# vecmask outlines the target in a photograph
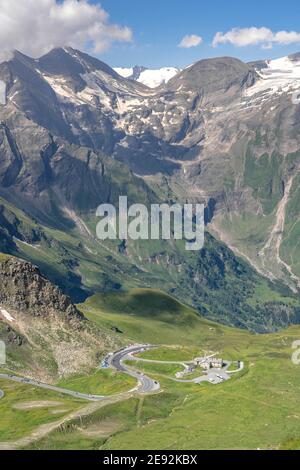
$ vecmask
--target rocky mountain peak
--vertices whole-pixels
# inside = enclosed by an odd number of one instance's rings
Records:
[[[54,75],[76,76],[94,71],[101,71],[115,78],[118,76],[114,70],[106,64],[98,59],[92,57],[87,54],[69,47],[64,48],[57,48],[52,50],[48,53],[40,58],[37,62],[39,69],[49,74]]]
[[[188,67],[169,81],[167,88],[175,92],[181,85],[186,89],[190,91],[203,90],[204,92],[213,93],[217,92],[221,90],[226,90],[235,85],[241,87],[253,85],[259,77],[251,65],[245,63],[238,59],[230,57],[217,57],[219,58],[204,59],[197,62]]]
[[[69,297],[63,294],[58,287],[54,285],[42,275],[39,269],[31,263],[13,257],[9,257],[0,262],[0,305],[17,311],[23,314],[27,314],[38,317],[46,317],[54,315],[60,315],[69,320],[81,320],[84,318],[72,303]]]

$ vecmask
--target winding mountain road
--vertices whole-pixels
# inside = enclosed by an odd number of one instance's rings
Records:
[[[42,388],[56,392],[72,396],[72,397],[85,399],[91,401],[97,401],[101,400],[105,398],[104,396],[87,394],[69,390],[67,389],[50,385],[28,378],[26,378],[9,374],[4,374],[0,373],[0,379],[4,379],[20,383],[31,385],[37,387]]]
[[[124,361],[132,358],[131,355],[139,353],[144,351],[148,349],[152,349],[154,346],[146,345],[134,345],[116,352],[109,358],[109,362],[112,367],[119,371],[124,372],[138,380],[138,384],[136,390],[140,393],[149,393],[157,391],[160,389],[160,384],[156,381],[150,378],[144,374],[124,364]]]
[[[130,354],[134,353],[138,353],[151,348],[147,345],[135,345],[121,350],[114,353],[110,356],[110,365],[117,370],[125,373],[137,379],[138,383],[136,387],[132,390],[141,393],[150,393],[159,390],[160,386],[158,382],[155,381],[143,374],[129,367],[122,362],[127,359]],[[90,394],[83,393],[47,384],[28,378],[8,374],[0,373],[0,379],[8,380],[37,387],[64,394],[74,397],[90,401],[101,401],[107,399],[107,396]],[[0,389],[0,399],[5,395]]]

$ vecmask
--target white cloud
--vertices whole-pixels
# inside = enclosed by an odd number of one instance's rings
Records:
[[[298,42],[300,42],[300,34],[299,32],[289,31],[291,32],[283,31],[279,31],[274,35],[275,41],[276,42],[283,44],[288,44]]]
[[[272,48],[274,44],[288,44],[300,42],[300,33],[292,31],[284,31],[274,32],[268,28],[264,27],[259,28],[255,27],[250,27],[248,28],[234,28],[225,33],[217,32],[213,40],[212,46],[216,47],[220,44],[226,44],[228,43],[238,47],[258,45],[265,49]]]
[[[132,42],[132,32],[130,28],[121,26],[111,23],[108,13],[99,5],[92,4],[87,0],[64,0],[59,2],[55,0],[0,0],[0,48],[2,60],[6,60],[10,52],[16,49],[34,57],[39,57],[55,47],[68,46],[89,49],[96,53],[100,53],[107,49],[115,41]]]
[[[178,46],[182,48],[188,48],[195,47],[199,45],[203,42],[203,40],[200,36],[193,34],[191,35],[186,35],[181,41]]]

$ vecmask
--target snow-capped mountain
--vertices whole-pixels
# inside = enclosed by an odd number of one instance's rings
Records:
[[[159,86],[164,83],[166,83],[172,78],[180,72],[180,69],[173,67],[165,67],[158,69],[149,69],[140,66],[136,66],[132,68],[113,68],[117,73],[123,77],[126,78],[137,81],[151,88],[155,88]]]
[[[300,221],[298,185],[300,180],[300,109],[298,101],[293,99],[293,94],[300,90],[300,54],[270,61],[263,61],[247,64],[235,58],[225,57],[202,60],[179,72],[170,79],[161,71],[142,70],[137,81],[122,77],[106,64],[82,52],[69,48],[54,50],[39,59],[33,59],[16,52],[11,60],[0,64],[0,77],[6,88],[6,105],[0,107],[0,194],[10,198],[12,189],[22,203],[27,199],[36,207],[44,212],[50,210],[52,197],[47,189],[55,181],[54,193],[59,190],[59,198],[72,206],[83,199],[88,211],[99,199],[99,188],[110,195],[110,184],[102,181],[106,174],[102,159],[127,166],[134,174],[148,181],[163,176],[172,190],[180,200],[207,201],[210,224],[220,237],[242,254],[262,273],[270,278],[285,279],[292,288],[300,287],[300,267],[293,265],[293,255],[281,259],[280,247],[283,239],[287,250],[294,246],[295,235],[292,228]],[[228,230],[227,221],[233,215],[241,232]],[[260,226],[262,215],[265,221],[265,232],[255,236],[255,228]],[[156,76],[169,81],[154,89],[148,87],[157,85]],[[284,232],[285,219],[290,225],[290,231]],[[84,188],[90,188],[87,197],[82,199]],[[151,81],[145,86],[144,77],[150,74]],[[248,234],[244,220],[250,220]]]

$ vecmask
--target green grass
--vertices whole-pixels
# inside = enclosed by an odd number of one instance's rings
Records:
[[[201,352],[198,348],[194,347],[182,346],[171,346],[167,347],[161,347],[145,351],[137,356],[145,359],[149,359],[165,361],[190,361],[197,357],[201,356]]]
[[[43,450],[44,449],[76,449],[84,450],[99,449],[105,442],[110,433],[124,431],[128,430],[137,423],[136,416],[139,403],[139,399],[134,399],[126,400],[102,408],[91,415],[85,416],[78,420],[76,419],[62,426],[53,432],[47,437],[36,443],[30,445],[27,449]],[[87,433],[97,426],[99,430],[99,436],[90,437]],[[103,433],[103,428],[104,424],[108,432],[108,436]]]
[[[263,206],[265,213],[269,214],[275,209],[276,205],[282,196],[282,170],[280,166],[282,158],[277,154],[273,153],[272,155],[264,154],[257,158],[250,147],[249,147],[246,155],[244,179],[245,184],[253,189],[253,194],[255,198],[259,199]]]
[[[294,298],[285,296],[278,291],[272,290],[267,280],[265,280],[256,286],[256,287],[252,297],[247,301],[251,306],[255,307],[257,302],[283,302],[288,305],[297,305],[298,301]]]
[[[131,340],[156,344],[187,345],[192,340],[193,345],[201,349],[202,337],[213,337],[218,334],[222,334],[224,330],[235,331],[234,329],[222,327],[199,316],[197,312],[191,308],[185,306],[169,296],[159,291],[144,289],[135,289],[127,293],[113,293],[101,295],[96,295],[90,298],[83,304],[79,306],[85,316],[106,330],[110,330],[112,326],[116,326],[123,331],[124,335]]]
[[[84,405],[86,402],[53,392],[1,379],[0,380],[0,389],[4,391],[5,395],[0,401],[0,442],[9,441],[13,442],[17,439],[26,436],[40,425],[49,423],[57,420],[61,417],[66,415]],[[54,407],[48,407],[28,409],[18,409],[14,407],[26,402],[46,401],[60,402]],[[62,412],[54,415],[51,411],[60,409]]]
[[[231,363],[227,369],[229,371],[234,371],[238,369],[238,367],[237,363],[233,362],[234,363]]]
[[[27,448],[39,450],[48,449],[82,449],[80,450],[100,449],[109,444],[111,436],[130,431],[134,426],[141,430],[150,420],[155,421],[159,421],[169,416],[173,409],[182,403],[182,393],[175,391],[157,395],[138,398],[132,398],[106,407],[89,416],[74,421],[50,434],[47,438],[43,439]],[[87,437],[85,433],[98,428],[98,436],[91,437]],[[105,435],[105,430],[110,429]]]
[[[11,256],[13,255],[3,254],[5,253],[0,253],[0,262],[4,262],[13,257]]]
[[[58,384],[58,386],[72,390],[84,393],[102,395],[109,395],[118,393],[128,391],[136,386],[136,380],[132,377],[114,370],[98,370],[93,374],[86,376],[81,375],[62,380]]]
[[[88,299],[84,305],[84,307],[93,307],[102,308],[112,313],[124,312],[124,314],[144,317],[153,320],[157,318],[161,321],[175,323],[186,321],[187,316],[191,319],[191,309],[180,303],[170,296],[162,292],[151,289],[134,289],[129,292],[120,293],[115,295],[113,294],[104,294],[96,295]]]
[[[183,366],[178,365],[174,364],[164,364],[133,361],[127,360],[129,361],[125,361],[127,365],[137,370],[139,370],[152,375],[158,374],[159,375],[164,375],[169,376],[174,378],[176,373],[183,370]]]

